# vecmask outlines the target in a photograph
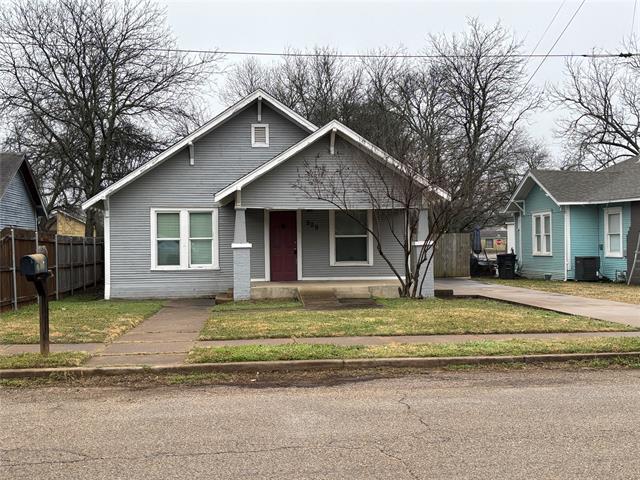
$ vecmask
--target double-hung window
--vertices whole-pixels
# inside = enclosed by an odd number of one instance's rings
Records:
[[[532,215],[532,229],[533,235],[532,242],[533,240],[532,251],[533,255],[541,255],[552,256],[552,227],[551,212],[536,213]]]
[[[213,269],[218,269],[217,209],[151,209],[151,269],[156,270]]]
[[[342,211],[329,211],[330,235],[330,265],[335,266],[346,265],[373,265],[373,259],[372,238],[367,229],[371,230],[372,220],[372,212],[365,210],[358,210],[347,213]]]
[[[609,257],[623,257],[622,232],[622,210],[619,206],[615,208],[608,208],[604,210],[605,245],[605,254]]]

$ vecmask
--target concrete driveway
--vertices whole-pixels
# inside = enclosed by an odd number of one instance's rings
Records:
[[[0,478],[77,479],[296,479],[562,479],[636,479],[640,470],[640,444],[636,436],[640,426],[640,370],[567,371],[541,370],[505,372],[433,372],[425,375],[321,387],[260,388],[236,387],[92,388],[0,389]]]
[[[463,295],[476,296],[515,303],[575,315],[580,315],[596,319],[625,324],[640,328],[640,306],[613,301],[567,295],[517,287],[484,283],[474,280],[459,278],[436,279],[436,289],[452,289],[455,295]]]

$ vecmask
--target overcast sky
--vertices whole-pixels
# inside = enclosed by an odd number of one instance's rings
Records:
[[[464,30],[467,17],[478,17],[483,23],[492,24],[499,20],[525,42],[525,50],[529,53],[538,41],[562,1],[397,1],[379,2],[357,1],[325,1],[255,2],[237,1],[173,0],[167,2],[169,21],[177,37],[180,48],[216,48],[223,50],[282,51],[288,47],[301,49],[318,45],[334,47],[345,53],[356,53],[380,47],[404,45],[410,52],[418,53],[425,47],[427,34],[437,32],[452,33]],[[552,53],[586,53],[595,48],[619,51],[624,37],[630,35],[635,0],[608,1],[588,0]],[[530,133],[553,145],[553,152],[559,152],[560,139],[553,139],[554,119],[559,112],[543,112],[533,117]],[[581,1],[568,0],[538,48],[536,53],[545,53],[556,39]],[[562,81],[563,59],[548,58],[534,79],[537,85]],[[221,109],[222,105],[214,98],[211,103],[214,111]],[[529,69],[534,70],[540,59],[531,59]],[[227,62],[237,61],[242,57],[227,57]],[[636,20],[635,25],[637,33],[640,21]]]

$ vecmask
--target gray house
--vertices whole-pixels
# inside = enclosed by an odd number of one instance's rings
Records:
[[[105,221],[105,297],[181,297],[214,295],[232,288],[235,299],[250,299],[252,283],[333,280],[370,280],[395,279],[393,272],[374,246],[372,236],[357,222],[327,201],[314,199],[296,186],[301,171],[311,162],[330,171],[345,161],[355,170],[364,157],[382,164],[390,179],[403,174],[402,166],[379,148],[335,120],[320,129],[260,89],[227,109],[197,130],[86,202],[82,208],[103,208]],[[386,254],[400,270],[404,271],[402,250],[394,240],[392,228],[381,226],[377,231]],[[354,194],[349,199],[349,208],[373,229],[371,201],[363,196]],[[425,283],[424,295],[433,295],[432,275]],[[422,206],[422,231],[427,232],[426,204]],[[436,194],[446,198],[446,193],[434,187]]]
[[[36,180],[28,163],[22,154],[11,153],[0,153],[0,230],[6,227],[11,227],[35,230],[38,217],[47,217],[46,211],[38,187]]]

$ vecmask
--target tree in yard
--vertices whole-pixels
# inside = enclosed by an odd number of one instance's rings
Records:
[[[219,57],[213,53],[195,58],[175,50],[175,40],[166,23],[165,11],[149,0],[141,2],[106,0],[21,0],[3,6],[0,11],[0,113],[10,121],[5,147],[26,152],[40,178],[50,208],[57,205],[73,206],[94,195],[138,166],[173,140],[172,135],[162,134],[161,130],[182,131],[193,116],[194,98],[214,70]],[[95,226],[101,230],[93,211],[88,211],[86,234],[91,234]]]
[[[578,59],[568,61],[566,65],[566,81],[552,91],[553,101],[568,110],[568,116],[559,122],[559,134],[566,138],[566,149],[565,168],[597,170],[621,159],[640,154],[640,59],[632,57]],[[637,41],[632,40],[628,51],[637,51]]]

